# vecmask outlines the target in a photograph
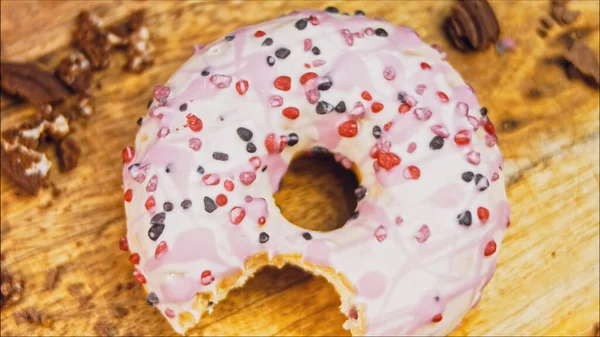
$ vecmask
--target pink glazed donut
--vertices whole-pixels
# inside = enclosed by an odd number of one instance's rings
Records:
[[[481,292],[494,273],[500,242],[509,222],[510,207],[506,195],[500,154],[495,130],[471,88],[445,60],[444,53],[422,41],[412,29],[371,18],[305,10],[252,26],[244,27],[209,45],[196,47],[193,56],[164,85],[154,88],[152,103],[132,147],[123,150],[124,194],[128,234],[121,241],[121,249],[131,251],[130,261],[135,265],[134,278],[146,287],[148,304],[157,307],[179,333],[184,333],[232,289],[243,285],[261,266],[292,264],[328,279],[341,297],[341,311],[349,318],[343,326],[355,335],[445,335],[459,325],[463,316],[478,302]],[[330,152],[346,165],[352,164],[362,179],[356,193],[358,205],[353,217],[341,228],[328,232],[310,231],[294,225],[282,216],[272,197],[292,158],[308,151]]]

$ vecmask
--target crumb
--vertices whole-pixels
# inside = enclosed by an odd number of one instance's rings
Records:
[[[54,321],[51,317],[31,307],[15,313],[15,320],[18,325],[28,322],[29,323],[33,323],[38,324],[45,327],[52,327]]]
[[[10,272],[4,266],[0,271],[0,308],[4,308],[5,306],[13,304],[18,303],[22,298],[24,287],[24,283],[18,276],[14,275]]]
[[[115,328],[108,324],[105,320],[101,319],[95,324],[95,330],[98,335],[103,336],[112,336],[117,334],[117,332]]]
[[[125,316],[129,313],[129,310],[123,306],[119,304],[118,304],[113,307],[113,313],[114,317],[119,318],[121,318]]]
[[[50,269],[47,273],[46,277],[45,288],[47,290],[51,290],[55,289],[60,280],[61,275],[64,273],[64,267],[62,266],[58,266],[58,267]]]

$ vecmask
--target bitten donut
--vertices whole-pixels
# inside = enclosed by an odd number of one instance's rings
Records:
[[[163,85],[153,89],[154,99],[135,139],[135,146],[123,149],[124,198],[127,217],[127,236],[121,239],[121,248],[132,252],[129,259],[135,265],[134,278],[146,288],[148,304],[157,307],[179,333],[184,333],[232,289],[241,286],[262,266],[292,264],[326,278],[341,296],[341,311],[349,318],[343,326],[355,335],[436,335],[449,333],[478,301],[494,272],[502,237],[509,223],[509,211],[495,129],[471,88],[446,61],[442,51],[423,42],[412,29],[369,18],[306,10],[292,13],[262,24],[240,28],[210,45],[197,45],[192,57]],[[362,180],[355,192],[359,204],[351,219],[341,228],[328,232],[310,231],[294,225],[282,216],[272,197],[292,158],[308,151],[330,152],[344,165],[353,169]]]

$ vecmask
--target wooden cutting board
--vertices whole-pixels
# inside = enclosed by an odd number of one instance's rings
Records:
[[[208,43],[239,27],[276,17],[295,9],[337,6],[343,11],[363,10],[370,16],[382,16],[395,23],[413,26],[425,41],[441,45],[448,53],[448,59],[474,88],[497,128],[505,162],[509,198],[512,203],[512,222],[504,241],[496,274],[485,290],[480,305],[468,314],[455,335],[590,335],[599,317],[599,113],[598,92],[578,81],[569,81],[561,69],[547,61],[563,48],[556,38],[568,28],[555,26],[544,40],[535,33],[540,17],[549,11],[549,1],[492,2],[505,36],[517,40],[516,50],[500,54],[494,49],[467,55],[450,48],[439,27],[451,5],[450,1],[308,2],[298,1],[236,2],[64,2],[2,1],[1,6],[1,35],[4,60],[37,62],[46,68],[54,67],[67,51],[74,19],[81,9],[94,9],[110,23],[120,20],[137,8],[145,7],[157,47],[156,65],[141,75],[122,73],[124,58],[114,57],[111,67],[95,76],[96,113],[87,127],[79,127],[74,135],[85,152],[77,169],[65,175],[53,169],[52,180],[63,193],[54,198],[49,188],[36,197],[25,196],[6,177],[1,180],[1,217],[3,265],[22,275],[27,282],[23,302],[1,311],[1,335],[98,335],[97,322],[107,323],[117,335],[175,335],[156,309],[146,306],[144,290],[133,282],[127,254],[118,250],[117,241],[125,232],[120,170],[122,148],[133,143],[138,117],[143,115],[154,84],[162,84],[191,54],[193,43]],[[190,335],[349,335],[341,326],[345,318],[338,312],[339,298],[325,280],[291,268],[263,270],[244,287],[231,293]],[[334,176],[323,164],[320,172],[299,170],[288,175],[289,189],[277,197],[288,202],[286,212],[292,221],[305,217],[320,226],[341,220],[346,206],[331,206],[344,195],[340,180],[324,190],[317,187]],[[584,12],[572,27],[590,26],[596,30],[585,40],[597,53],[599,4],[595,1],[570,2],[569,7]],[[36,113],[32,107],[2,96],[2,131]],[[30,306],[54,316],[53,328],[16,323],[13,314]],[[64,272],[55,290],[43,290],[48,269],[64,266]],[[72,291],[81,282],[81,295],[72,295]]]

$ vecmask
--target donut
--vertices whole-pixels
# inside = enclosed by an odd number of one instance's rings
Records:
[[[341,298],[340,311],[348,317],[343,327],[355,335],[437,335],[450,333],[480,298],[482,289],[493,276],[503,235],[509,224],[509,209],[502,169],[503,161],[494,127],[472,89],[446,61],[443,51],[422,41],[413,29],[362,16],[347,16],[324,11],[302,10],[253,26],[242,27],[210,45],[196,45],[190,59],[163,85],[154,88],[152,102],[132,146],[122,150],[124,201],[127,218],[127,236],[120,240],[121,249],[130,251],[129,261],[135,265],[133,276],[147,291],[146,303],[157,308],[179,334],[196,325],[231,289],[242,286],[260,267],[292,264],[329,280]],[[272,196],[292,159],[305,153],[329,153],[360,176],[356,211],[342,228],[325,232],[301,229],[283,217]]]

